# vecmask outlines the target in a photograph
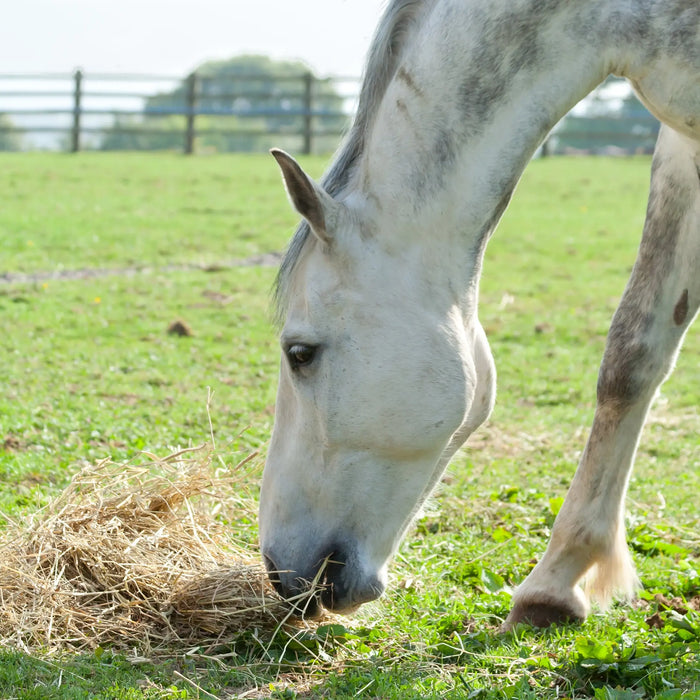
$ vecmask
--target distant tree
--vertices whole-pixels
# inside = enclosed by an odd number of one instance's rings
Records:
[[[0,151],[19,151],[23,149],[22,131],[16,128],[10,118],[5,114],[0,113]]]
[[[221,151],[254,151],[269,146],[270,134],[278,134],[277,142],[284,144],[291,134],[298,134],[303,128],[306,101],[304,77],[310,72],[303,63],[295,61],[276,61],[264,56],[238,56],[226,61],[208,62],[197,68],[197,111],[203,115],[197,115],[196,128],[201,134],[196,141],[199,148]],[[143,115],[138,118],[115,120],[114,127],[106,132],[102,142],[102,149],[129,148],[182,148],[185,117],[178,116],[187,108],[188,79],[184,78],[174,90],[146,98]],[[320,114],[314,118],[314,130],[337,133],[342,130],[347,118],[343,112],[343,98],[336,91],[330,80],[321,80],[312,76],[312,98],[314,111]],[[162,129],[180,132],[159,136],[148,132]]]

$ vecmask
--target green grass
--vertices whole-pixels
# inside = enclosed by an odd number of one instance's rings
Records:
[[[3,154],[0,181],[4,207],[0,208],[0,229],[3,233],[3,252],[0,261],[0,272],[49,271],[87,267],[148,267],[184,263],[208,266],[279,249],[294,226],[294,217],[284,197],[280,197],[280,178],[271,157],[241,156],[198,159],[196,167],[186,157],[178,155],[110,154],[53,155],[33,154]]]
[[[700,697],[700,614],[679,604],[700,594],[697,495],[700,491],[698,422],[700,343],[691,331],[674,376],[664,386],[645,433],[628,499],[628,534],[645,591],[635,606],[618,606],[579,625],[501,635],[497,627],[509,609],[510,589],[523,579],[545,547],[553,519],[572,476],[592,418],[596,377],[609,321],[633,263],[644,216],[649,159],[558,159],[532,162],[486,255],[480,313],[500,371],[498,401],[492,418],[456,457],[443,483],[393,563],[388,594],[345,623],[312,630],[292,641],[279,635],[266,650],[252,635],[218,650],[224,662],[197,653],[143,660],[106,651],[57,657],[0,649],[0,698],[229,698],[248,692],[248,697],[403,698],[584,698],[611,699]],[[0,509],[14,518],[32,511],[57,493],[82,463],[107,456],[126,460],[143,448],[157,453],[210,439],[207,394],[212,389],[211,416],[218,453],[231,465],[239,454],[265,447],[271,428],[279,349],[267,311],[273,268],[221,267],[219,263],[282,249],[296,222],[269,156],[192,158],[166,155],[1,155],[0,272],[54,272],[82,268],[150,268],[150,272],[72,280],[43,278],[31,283],[0,284],[0,475]],[[167,326],[178,318],[192,327],[192,337],[169,336]],[[255,523],[240,522],[236,537],[254,543]],[[167,271],[167,265],[210,265],[211,271]],[[317,176],[324,166],[316,157],[304,163]],[[675,600],[670,610],[656,594]]]

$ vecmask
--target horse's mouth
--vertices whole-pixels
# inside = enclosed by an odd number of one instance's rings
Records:
[[[322,619],[326,613],[342,615],[350,615],[357,611],[360,607],[362,603],[348,604],[337,604],[330,593],[327,591],[316,590],[318,591],[299,594],[295,599],[289,601],[292,605],[292,614],[298,618],[311,621]]]
[[[305,620],[317,620],[323,617],[326,612],[339,615],[352,615],[365,603],[378,598],[381,592],[360,602],[338,600],[333,596],[332,586],[317,591],[299,595],[298,600],[291,601],[293,605],[292,615]]]

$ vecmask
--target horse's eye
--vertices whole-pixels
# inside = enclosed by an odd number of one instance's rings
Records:
[[[286,353],[291,369],[294,370],[310,365],[313,361],[316,355],[317,347],[300,343],[295,343],[286,348]]]

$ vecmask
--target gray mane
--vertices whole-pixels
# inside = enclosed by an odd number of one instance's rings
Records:
[[[391,0],[378,26],[369,51],[354,121],[330,167],[321,180],[322,185],[333,196],[339,195],[349,183],[365,147],[365,139],[382,98],[397,69],[405,39],[420,10],[434,0]],[[276,319],[279,324],[284,313],[283,308],[290,276],[311,232],[307,223],[303,221],[298,227],[283,257],[274,288]]]

